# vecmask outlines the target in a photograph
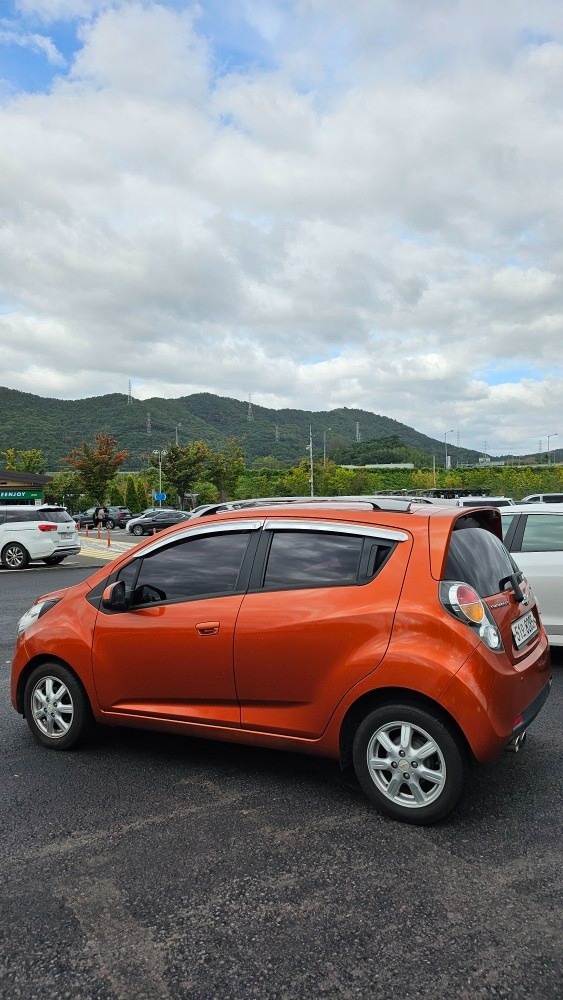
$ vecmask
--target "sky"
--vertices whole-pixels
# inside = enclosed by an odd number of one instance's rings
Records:
[[[563,445],[563,5],[560,0],[346,0],[0,0],[0,385],[48,397],[80,398],[130,390],[139,399],[210,392],[272,408],[327,410],[345,406],[389,416],[440,440],[494,454],[522,454]]]

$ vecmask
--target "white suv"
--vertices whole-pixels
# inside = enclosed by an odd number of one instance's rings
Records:
[[[0,561],[5,569],[23,569],[32,561],[41,560],[47,565],[57,565],[68,556],[77,554],[80,550],[80,542],[75,523],[64,507],[47,504],[39,507],[19,505],[0,506]]]

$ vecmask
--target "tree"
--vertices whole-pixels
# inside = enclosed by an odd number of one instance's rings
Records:
[[[129,475],[127,478],[125,496],[125,506],[132,512],[136,511],[137,507],[137,494],[135,482],[133,476]]]
[[[210,452],[207,463],[207,477],[217,488],[221,500],[225,500],[234,493],[238,479],[245,467],[244,454],[236,438],[228,438],[224,451]]]
[[[5,464],[4,467],[8,470],[19,471],[42,474],[46,473],[46,465],[42,450],[38,449],[21,450],[17,451],[13,448],[9,448],[4,452],[0,452],[0,458],[4,457]]]
[[[81,498],[82,486],[79,474],[68,470],[64,470],[54,474],[50,482],[45,489],[45,502],[60,504],[67,507],[73,513],[77,513],[81,508]]]
[[[183,447],[173,444],[167,446],[166,454],[163,455],[162,470],[167,482],[172,486],[180,498],[194,491],[194,484],[197,479],[204,478],[203,474],[210,455],[209,447],[202,441],[196,440]],[[151,456],[151,464],[157,465],[159,459],[155,456]]]
[[[141,511],[145,509],[148,504],[149,492],[147,488],[147,484],[141,479],[138,479],[136,487],[136,501],[134,507],[129,509],[133,511]]]
[[[100,502],[106,499],[109,483],[128,456],[128,451],[117,451],[117,440],[106,431],[94,436],[95,444],[93,448],[85,441],[80,448],[73,449],[63,460],[79,472],[84,492],[95,502]]]

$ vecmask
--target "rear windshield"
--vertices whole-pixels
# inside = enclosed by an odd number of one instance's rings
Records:
[[[519,573],[519,569],[504,545],[497,536],[484,528],[472,527],[465,527],[452,531],[446,566],[445,579],[467,583],[473,587],[482,598],[501,593],[500,581],[514,573]]]
[[[74,520],[65,509],[56,509],[42,510],[32,507],[26,510],[7,510],[5,519],[7,523],[28,522],[51,522],[60,523]]]

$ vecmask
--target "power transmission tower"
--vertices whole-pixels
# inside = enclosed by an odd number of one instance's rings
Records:
[[[279,443],[280,437],[280,432],[279,425],[275,424],[275,441]]]
[[[359,427],[359,422],[356,422],[356,439],[355,437],[356,442],[361,442],[361,435]]]
[[[152,433],[151,416],[150,411],[147,415],[147,430],[146,428],[147,435],[151,435]]]
[[[251,395],[249,393],[248,412],[248,416],[247,418],[249,422],[253,421],[252,403],[251,399]]]
[[[131,380],[129,380],[128,385],[128,397],[127,401],[128,405],[133,403],[132,402],[132,389]]]

